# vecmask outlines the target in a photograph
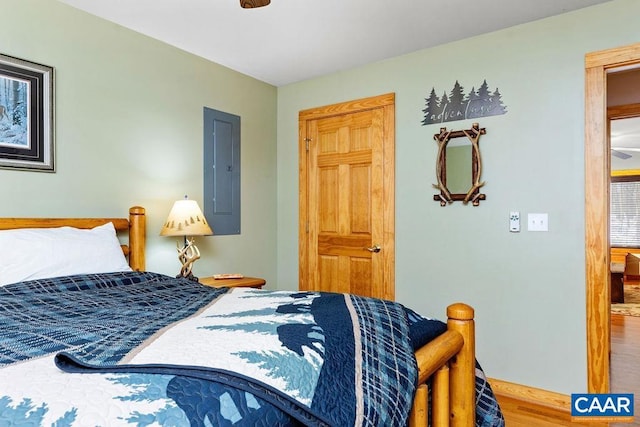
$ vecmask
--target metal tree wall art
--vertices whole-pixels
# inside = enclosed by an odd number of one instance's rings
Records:
[[[442,97],[438,97],[433,87],[430,94],[425,100],[426,104],[426,108],[422,110],[424,114],[422,125],[426,125],[451,121],[506,114],[507,110],[502,101],[502,96],[497,87],[492,93],[485,79],[477,91],[474,86],[466,95],[463,87],[457,80],[448,96],[445,90]]]

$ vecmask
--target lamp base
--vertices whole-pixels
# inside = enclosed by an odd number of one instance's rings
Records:
[[[197,247],[195,246],[193,237],[189,238],[188,239],[185,235],[184,240],[184,245],[182,249],[178,243],[177,249],[178,253],[178,257],[182,265],[180,272],[176,277],[179,278],[186,278],[193,281],[198,281],[198,278],[192,274],[192,268],[193,264],[196,260],[200,258],[200,253]]]

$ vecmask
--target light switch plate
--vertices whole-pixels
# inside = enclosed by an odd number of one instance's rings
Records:
[[[516,211],[512,211],[510,212],[509,221],[509,231],[512,232],[519,232],[520,230],[520,213]]]
[[[548,213],[528,213],[528,231],[539,231],[548,232]]]

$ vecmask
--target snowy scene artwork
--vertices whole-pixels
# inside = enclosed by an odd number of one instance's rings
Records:
[[[54,147],[53,68],[48,66],[0,54],[0,168],[54,172]]]

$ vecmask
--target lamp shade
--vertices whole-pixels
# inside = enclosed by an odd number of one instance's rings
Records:
[[[176,201],[173,206],[166,221],[161,230],[160,236],[195,236],[212,235],[213,231],[208,224],[202,211],[195,200],[184,199]]]

